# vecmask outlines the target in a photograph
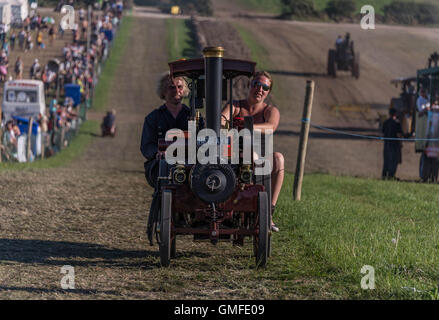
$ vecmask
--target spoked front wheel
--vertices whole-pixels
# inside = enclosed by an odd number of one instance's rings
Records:
[[[170,264],[171,255],[172,250],[175,255],[175,243],[171,243],[171,231],[172,193],[170,190],[164,190],[162,193],[161,214],[160,225],[160,262],[163,267],[168,267]],[[173,244],[174,250],[171,249]]]

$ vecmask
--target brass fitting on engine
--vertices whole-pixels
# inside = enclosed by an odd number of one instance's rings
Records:
[[[185,166],[181,164],[178,164],[174,170],[173,176],[173,180],[177,183],[181,184],[185,182],[186,178],[186,175]]]
[[[242,164],[240,170],[240,181],[246,184],[250,183],[252,179],[252,174],[251,165],[249,164]]]

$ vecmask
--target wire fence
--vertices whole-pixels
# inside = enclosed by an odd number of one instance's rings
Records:
[[[400,141],[404,142],[404,141],[408,142],[421,141],[439,141],[439,138],[399,138],[397,137],[393,138],[389,137],[377,136],[366,135],[356,134],[349,132],[339,130],[310,123],[310,126],[317,129],[324,131],[327,131],[336,134],[350,136],[358,138],[370,139],[386,141]],[[308,118],[301,121],[305,122],[309,122]]]

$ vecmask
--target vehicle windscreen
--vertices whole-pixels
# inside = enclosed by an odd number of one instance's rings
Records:
[[[33,90],[12,89],[8,89],[7,92],[6,96],[6,100],[7,102],[26,103],[36,103],[38,102],[37,97],[37,91]]]

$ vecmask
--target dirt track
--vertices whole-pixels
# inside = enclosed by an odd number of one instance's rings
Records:
[[[170,270],[160,269],[157,246],[149,247],[145,237],[146,211],[151,195],[151,189],[147,187],[143,175],[143,160],[139,151],[140,134],[144,116],[160,103],[154,92],[156,77],[167,68],[165,41],[163,36],[165,25],[162,19],[134,18],[130,42],[118,71],[120,81],[111,92],[109,108],[117,108],[118,136],[114,139],[97,138],[82,158],[64,168],[47,170],[1,171],[0,228],[0,298],[38,299],[97,299],[101,298],[160,299],[208,299],[239,298],[246,299],[307,298],[295,291],[294,284],[303,280],[279,280],[253,270],[250,245],[240,249],[221,243],[216,247],[178,240],[178,257]],[[425,57],[435,49],[436,31],[427,29],[387,28],[364,32],[357,26],[325,25],[300,23],[288,24],[263,20],[233,20],[252,30],[266,47],[271,48],[270,63],[280,95],[273,97],[283,113],[276,147],[287,155],[287,170],[294,170],[296,144],[303,102],[305,78],[311,77],[318,82],[313,113],[313,122],[327,126],[369,128],[377,127],[370,121],[375,115],[343,113],[338,117],[329,110],[332,104],[361,103],[384,109],[391,96],[399,92],[388,84],[392,77],[412,75],[417,68],[424,65]],[[309,148],[307,170],[378,177],[380,171],[382,146],[379,142],[334,138],[312,132]],[[319,75],[326,70],[326,53],[337,35],[349,30],[362,53],[361,79],[355,82],[348,76],[333,80]],[[404,162],[398,173],[407,172],[407,178],[416,178],[417,158],[410,145],[405,146]],[[75,266],[76,290],[64,291],[60,287],[62,265]],[[309,287],[322,285],[313,280],[309,280]],[[318,298],[320,293],[314,290],[313,297]],[[355,120],[363,115],[366,119]]]

